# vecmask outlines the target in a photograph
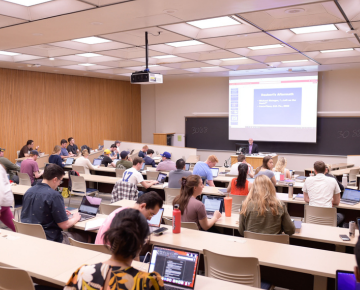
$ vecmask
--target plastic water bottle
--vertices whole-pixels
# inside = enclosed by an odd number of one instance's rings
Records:
[[[347,187],[347,182],[348,178],[347,180],[347,174],[343,174],[342,179],[342,183],[345,188]]]
[[[178,204],[176,204],[174,205],[173,214],[172,226],[173,228],[173,233],[180,233],[181,231],[181,212]]]

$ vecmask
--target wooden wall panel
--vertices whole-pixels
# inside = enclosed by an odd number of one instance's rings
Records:
[[[34,140],[36,145],[40,145],[41,151],[51,153],[55,145],[59,144],[62,138],[74,137],[76,143],[79,147],[85,144],[93,148],[97,148],[98,144],[103,144],[103,140],[119,139],[125,141],[141,142],[141,92],[140,85],[131,85],[130,82],[55,74],[42,73],[5,69],[0,69],[0,147],[6,148],[5,156],[14,162],[16,155],[16,151],[21,149],[28,139]]]

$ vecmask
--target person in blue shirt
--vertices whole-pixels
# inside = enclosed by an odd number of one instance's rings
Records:
[[[61,158],[66,158],[70,156],[74,156],[73,155],[71,152],[69,153],[66,148],[67,148],[67,143],[68,143],[66,139],[62,139],[60,143],[61,145],[61,152],[60,154]]]
[[[54,148],[54,149],[51,156],[49,158],[49,163],[57,164],[58,166],[63,167],[64,167],[64,165],[60,156],[61,152],[61,147],[58,145],[57,144]]]
[[[144,145],[141,151],[139,152],[138,157],[146,158],[145,157],[147,153],[148,148],[149,149],[147,145]]]
[[[213,180],[213,175],[211,170],[210,169],[210,168],[215,167],[218,162],[218,160],[216,156],[214,155],[210,155],[205,162],[202,162],[200,161],[195,164],[193,171],[193,175],[198,175],[204,179],[206,179],[209,186],[215,187]]]
[[[154,159],[152,159],[152,157],[154,153],[155,152],[151,149],[148,149],[147,151],[147,155],[143,158],[145,162],[145,165],[152,165],[152,167],[156,167],[156,165]]]

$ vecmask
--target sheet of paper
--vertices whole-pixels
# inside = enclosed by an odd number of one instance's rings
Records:
[[[85,231],[96,230],[94,229],[99,229],[104,222],[105,220],[105,218],[99,218],[101,219],[97,219],[91,220],[87,222],[86,221],[85,227]]]

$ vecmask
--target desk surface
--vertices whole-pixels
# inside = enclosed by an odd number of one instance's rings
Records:
[[[353,169],[354,168],[350,168],[354,166],[354,164],[342,163],[338,163],[336,164],[330,164],[331,169],[335,171],[335,169],[344,169],[349,168]],[[308,167],[310,168],[305,168],[305,171],[312,171],[313,173],[314,169],[312,166],[312,168]]]
[[[30,157],[23,157],[21,158],[17,158],[14,160],[18,161],[22,161],[29,158]],[[45,154],[42,156],[40,156],[36,159],[39,159],[49,157],[49,154]]]

